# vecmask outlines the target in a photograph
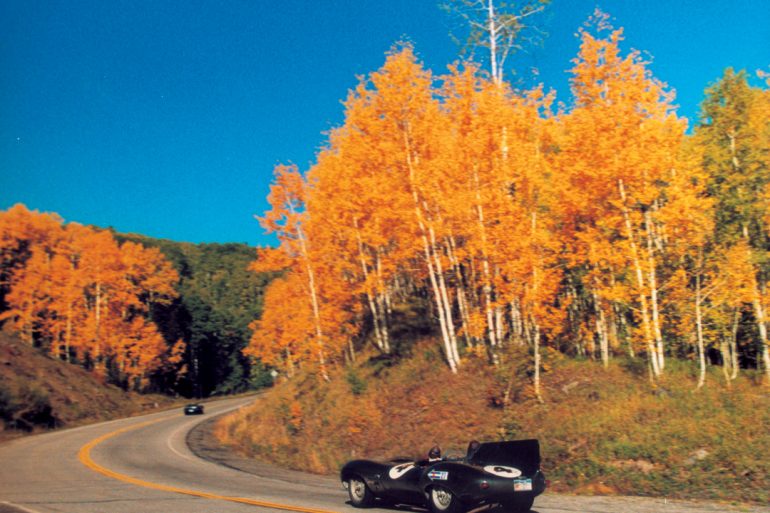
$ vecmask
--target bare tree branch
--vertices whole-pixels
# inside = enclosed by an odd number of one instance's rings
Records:
[[[494,0],[450,0],[442,5],[443,9],[464,21],[470,30],[467,36],[464,51],[470,48],[484,47],[489,49],[489,64],[492,77],[495,82],[502,83],[505,63],[510,54],[522,48],[521,40],[530,41],[534,39],[524,35],[528,32],[533,32],[537,35],[542,35],[543,31],[531,24],[524,23],[523,20],[544,12],[546,6],[551,0],[523,0],[507,3]]]

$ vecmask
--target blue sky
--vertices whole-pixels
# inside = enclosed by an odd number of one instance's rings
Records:
[[[271,244],[274,239],[264,236],[254,216],[263,212],[274,165],[291,161],[306,170],[325,139],[324,132],[342,122],[342,101],[357,78],[380,67],[389,48],[398,40],[411,41],[424,64],[438,74],[459,55],[448,33],[457,23],[437,7],[438,0],[46,0],[0,0],[0,210],[21,202],[34,209],[58,213],[66,220],[181,241]],[[614,26],[625,28],[624,50],[634,48],[650,54],[652,73],[676,90],[680,114],[694,121],[706,86],[719,78],[727,66],[750,71],[770,69],[770,2],[763,0],[554,0],[539,23],[548,34],[541,47],[513,56],[508,62],[527,86],[539,81],[556,90],[559,100],[569,102],[568,70],[579,46],[575,33],[597,6],[612,15]]]

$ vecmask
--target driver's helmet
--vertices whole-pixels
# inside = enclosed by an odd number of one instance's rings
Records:
[[[433,461],[440,460],[441,458],[441,450],[439,446],[435,444],[430,450],[428,454],[428,457],[429,461]]]

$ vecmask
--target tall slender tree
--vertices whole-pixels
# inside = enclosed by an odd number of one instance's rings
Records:
[[[770,387],[770,355],[766,308],[764,297],[767,293],[768,263],[764,256],[768,248],[768,228],[765,221],[770,207],[765,193],[770,185],[770,92],[749,86],[745,72],[736,72],[729,67],[722,78],[706,90],[706,98],[703,103],[700,122],[696,129],[696,138],[703,152],[703,165],[709,176],[709,191],[717,203],[717,214],[715,227],[716,239],[720,244],[731,245],[741,238],[747,242],[748,260],[755,262],[755,288],[752,301],[758,335],[759,351],[766,374],[766,381]]]

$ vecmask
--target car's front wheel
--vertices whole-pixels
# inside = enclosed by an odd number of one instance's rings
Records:
[[[439,486],[435,486],[431,489],[430,496],[430,508],[433,513],[462,513],[463,509],[462,505],[457,497],[448,489]]]
[[[348,479],[347,486],[351,504],[356,507],[369,507],[374,501],[374,495],[363,480],[363,479],[357,476],[354,476]]]

